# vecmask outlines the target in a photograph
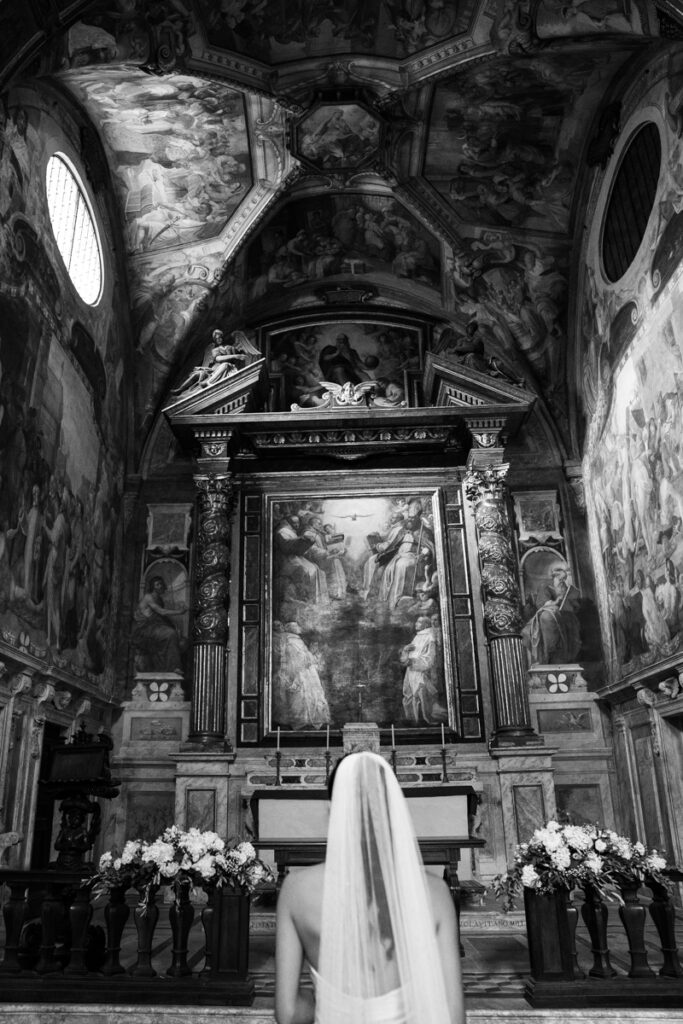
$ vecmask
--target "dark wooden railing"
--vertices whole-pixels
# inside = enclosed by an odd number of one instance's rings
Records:
[[[557,1008],[570,1006],[657,1007],[683,1007],[683,968],[679,959],[676,936],[676,911],[673,898],[666,886],[650,879],[646,887],[625,878],[619,885],[623,903],[604,901],[596,890],[588,887],[581,893],[559,892],[555,896],[539,897],[525,889],[525,907],[530,960],[530,976],[525,989],[525,997],[534,1007]],[[612,964],[608,925],[619,919],[627,940],[629,961],[628,971],[619,970]],[[654,924],[660,943],[661,963],[657,972],[650,966],[645,940],[645,930],[648,914]],[[590,940],[590,964],[582,964],[578,955],[576,937],[580,918],[585,926]],[[683,876],[676,872],[672,874],[673,881],[683,881]]]
[[[160,887],[139,891],[132,907],[125,888],[113,889],[104,899],[103,926],[93,926],[94,904],[90,883],[79,873],[63,871],[16,871],[0,870],[0,881],[10,893],[3,906],[5,947],[0,969],[0,1002],[101,1002],[142,1004],[249,1005],[254,999],[254,984],[248,973],[250,898],[225,887],[206,886],[207,901],[201,909],[193,904],[189,881],[172,885],[173,902],[160,905]],[[165,965],[155,953],[154,940],[162,915],[167,913],[171,939]],[[204,942],[190,959],[189,940],[193,924],[201,922]],[[135,959],[126,965],[120,961],[124,934],[128,948],[136,947]]]

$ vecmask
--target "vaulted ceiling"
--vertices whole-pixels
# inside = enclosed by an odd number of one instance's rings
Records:
[[[204,347],[214,324],[248,328],[296,313],[362,301],[379,309],[408,310],[463,337],[474,321],[489,353],[543,396],[560,429],[570,413],[566,370],[573,329],[568,314],[574,239],[588,175],[607,157],[614,126],[604,114],[678,11],[676,3],[649,4],[626,0],[528,0],[522,3],[463,0],[121,0],[76,5],[43,0],[7,0],[0,9],[0,59],[6,82],[22,73],[48,77],[80,105],[99,135],[118,202],[139,378],[138,415],[149,423],[195,348]]]

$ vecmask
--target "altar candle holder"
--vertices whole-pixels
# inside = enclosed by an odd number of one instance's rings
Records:
[[[328,786],[331,769],[331,751],[329,747],[325,751],[325,782]]]
[[[391,764],[393,772],[397,777],[397,751],[395,746],[392,746],[391,751]]]
[[[444,743],[441,748],[442,770],[442,783],[446,783],[449,781],[447,769],[446,752],[446,747]]]
[[[282,754],[280,749],[278,748],[275,753],[276,763],[276,786],[279,787],[281,786],[281,764]]]

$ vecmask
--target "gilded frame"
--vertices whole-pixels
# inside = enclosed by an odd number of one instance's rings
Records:
[[[376,721],[387,738],[457,732],[456,662],[453,649],[442,493],[438,486],[349,488],[335,491],[310,488],[265,494],[265,554],[266,558],[264,670],[262,719],[265,736],[293,739],[338,732],[347,721]]]

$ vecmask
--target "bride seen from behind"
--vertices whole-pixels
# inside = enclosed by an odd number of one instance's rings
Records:
[[[277,1024],[464,1024],[465,1017],[456,915],[447,883],[424,870],[406,801],[391,768],[376,754],[364,752],[348,755],[339,762],[329,781],[332,798],[325,863],[291,872],[282,884],[277,907],[275,1010]],[[309,963],[315,991],[300,986],[304,959]]]

